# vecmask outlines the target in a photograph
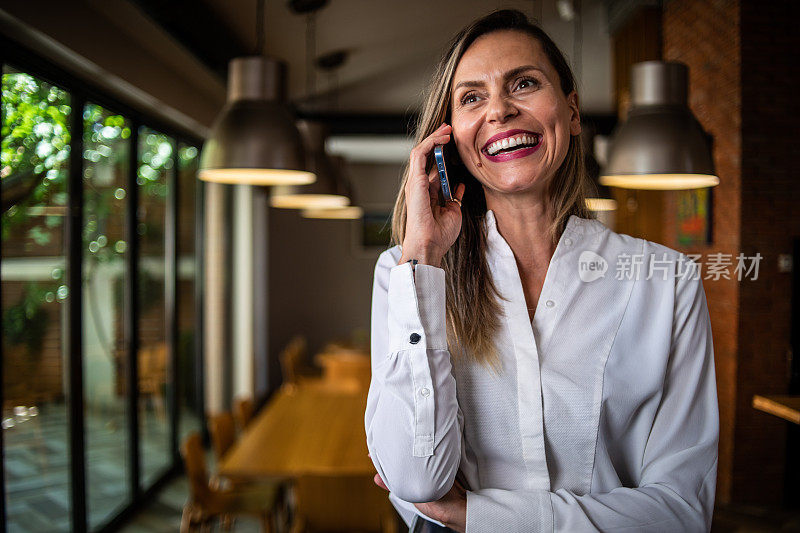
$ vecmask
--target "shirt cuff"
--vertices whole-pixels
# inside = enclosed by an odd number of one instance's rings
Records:
[[[413,271],[410,263],[404,263],[393,267],[390,271],[388,292],[389,320],[389,345],[390,353],[417,348],[447,350],[446,330],[445,281],[445,273],[443,269],[418,263]]]
[[[550,499],[550,493],[543,490],[521,491],[513,491],[497,489],[483,489],[475,491],[467,491],[466,524],[466,533],[482,533],[498,531],[523,531],[533,533],[552,533],[554,529],[552,505]]]

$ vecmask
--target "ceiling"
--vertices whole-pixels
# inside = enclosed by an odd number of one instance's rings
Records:
[[[422,93],[441,53],[454,34],[472,20],[498,8],[516,8],[539,20],[568,58],[578,76],[582,110],[586,114],[605,115],[613,113],[610,39],[607,28],[605,7],[602,0],[572,0],[580,15],[571,21],[561,19],[556,8],[556,0],[497,1],[485,0],[332,0],[315,14],[316,56],[343,49],[349,51],[348,60],[332,75],[319,71],[315,72],[313,89],[307,82],[306,39],[307,17],[292,12],[285,0],[267,0],[265,10],[266,53],[287,62],[289,96],[303,111],[372,114],[405,114],[414,112],[419,105]],[[256,47],[255,24],[256,0],[204,0],[177,3],[194,6],[193,10],[164,14],[163,6],[176,3],[140,0],[136,3],[213,71],[223,77],[225,58],[254,51]],[[577,32],[579,21],[583,31]]]

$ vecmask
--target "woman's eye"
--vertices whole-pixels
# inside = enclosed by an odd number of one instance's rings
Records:
[[[518,82],[517,87],[519,89],[523,89],[533,87],[534,87],[539,84],[538,83],[535,79],[531,78],[523,78]]]
[[[464,105],[472,103],[476,101],[477,101],[477,97],[478,96],[473,93],[468,93],[462,97],[461,100],[461,104]]]

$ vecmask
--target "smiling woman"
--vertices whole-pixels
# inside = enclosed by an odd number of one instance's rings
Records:
[[[496,203],[527,203],[526,198],[536,197],[537,220],[546,222],[538,233],[549,238],[541,239],[540,247],[552,248],[535,255],[552,255],[552,249],[571,214],[584,218],[594,218],[585,201],[591,187],[584,165],[584,150],[579,138],[580,120],[575,79],[563,55],[542,28],[529,23],[523,13],[508,10],[497,12],[475,22],[460,33],[440,62],[417,126],[417,157],[413,154],[395,205],[393,220],[393,243],[403,244],[407,234],[417,241],[427,235],[412,219],[407,226],[406,192],[414,170],[419,177],[428,172],[431,157],[418,151],[435,134],[451,134],[459,155],[450,169],[454,182],[464,183],[463,216],[459,238],[439,247],[449,253],[440,253],[441,266],[447,273],[447,307],[449,339],[455,349],[453,357],[465,356],[497,366],[497,353],[491,339],[498,326],[499,305],[486,258],[487,242],[481,221],[488,209],[498,213]],[[537,270],[532,277],[541,286],[547,262],[537,261]],[[517,146],[522,137],[524,149],[511,150],[511,141]],[[435,143],[447,143],[452,138],[439,136]],[[421,248],[429,248],[429,243],[419,242]]]
[[[587,176],[583,166],[579,101],[572,72],[552,40],[519,11],[499,11],[480,19],[458,34],[441,61],[425,104],[394,211],[393,236],[396,246],[382,253],[375,268],[372,319],[372,378],[365,416],[368,449],[377,472],[376,483],[390,491],[389,498],[413,530],[500,531],[707,531],[710,526],[716,482],[718,419],[711,325],[698,268],[682,254],[659,244],[615,233],[593,218],[586,207]],[[444,202],[431,154],[437,145],[449,145],[448,174],[454,189],[453,201]]]

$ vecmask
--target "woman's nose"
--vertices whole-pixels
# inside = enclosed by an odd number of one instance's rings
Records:
[[[504,122],[516,115],[518,111],[514,105],[506,98],[502,96],[495,96],[490,98],[487,109],[486,120],[489,122]]]

